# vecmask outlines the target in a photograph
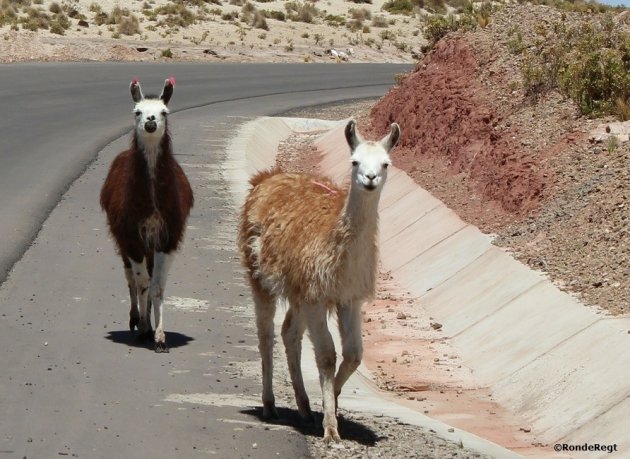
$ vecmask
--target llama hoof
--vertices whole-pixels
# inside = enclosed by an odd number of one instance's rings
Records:
[[[158,353],[169,353],[169,350],[165,343],[166,342],[156,342],[155,345],[155,352]]]
[[[332,441],[336,442],[337,443],[341,442],[341,439],[338,433],[336,428],[332,427],[327,427],[325,430],[324,439],[324,443],[328,444]]]
[[[135,318],[131,317],[129,321],[129,325],[130,331],[132,331],[133,332],[135,328],[139,328],[139,322],[140,324],[139,318]]]
[[[264,403],[263,410],[263,418],[266,419],[279,419],[280,417],[278,413],[274,403]]]

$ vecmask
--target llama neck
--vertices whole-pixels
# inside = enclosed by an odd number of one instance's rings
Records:
[[[370,192],[360,190],[353,186],[349,191],[342,216],[342,218],[353,234],[359,239],[363,237],[374,238],[376,234],[378,225],[378,207],[381,189]]]
[[[146,162],[150,179],[155,179],[158,159],[163,154],[170,154],[170,138],[167,133],[161,137],[139,135],[136,133],[134,137],[134,147],[138,153],[142,155]]]

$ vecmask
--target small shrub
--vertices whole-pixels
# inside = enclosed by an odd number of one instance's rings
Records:
[[[21,23],[23,29],[32,31],[36,31],[40,29],[49,29],[50,23],[50,17],[43,11],[39,9],[35,8],[28,8],[26,11],[26,16],[19,19]]]
[[[352,18],[353,19],[361,21],[368,20],[372,18],[372,14],[371,13],[368,9],[364,8],[351,8],[348,12]]]
[[[97,14],[102,12],[102,8],[101,7],[98,3],[94,2],[92,3],[91,3],[89,7],[89,11],[94,13]]]
[[[266,30],[269,30],[269,27],[265,17],[261,12],[257,10],[254,14],[252,19],[251,26],[255,28]]]
[[[395,47],[399,50],[405,52],[409,51],[410,47],[407,43],[395,41],[394,44]]]
[[[507,43],[508,50],[513,54],[517,55],[522,53],[526,48],[526,46],[523,41],[523,35],[521,31],[517,31],[511,39]]]
[[[325,22],[329,25],[336,27],[342,26],[346,24],[346,20],[345,17],[337,15],[327,15],[324,19]]]
[[[610,135],[608,138],[607,146],[607,150],[609,154],[611,154],[615,151],[619,144],[618,139],[616,135]]]
[[[392,14],[401,14],[408,15],[412,14],[414,9],[414,5],[411,0],[390,0],[383,4],[382,9]]]
[[[133,14],[129,16],[121,18],[120,22],[118,25],[118,32],[124,35],[130,36],[140,33],[140,27],[138,18]]]
[[[196,15],[182,3],[169,3],[159,7],[154,10],[155,14],[165,17],[159,21],[158,25],[173,27],[187,27],[193,24],[196,19]],[[238,18],[238,13],[235,14]]]
[[[54,14],[57,14],[62,12],[63,11],[61,7],[58,2],[52,2],[49,7],[49,11]]]
[[[363,22],[359,20],[352,20],[346,24],[346,27],[352,32],[356,32],[363,29]]]
[[[65,29],[62,25],[55,21],[53,21],[50,25],[49,31],[54,34],[61,35],[65,35]]]
[[[424,0],[423,3],[425,9],[431,12],[438,14],[446,14],[447,10],[444,0]]]
[[[380,15],[376,16],[374,16],[372,20],[372,26],[378,28],[387,28],[388,24],[387,20],[384,16]]]
[[[165,58],[173,58],[173,53],[171,49],[169,47],[161,52],[161,56]]]
[[[265,10],[261,12],[265,15],[264,16],[268,18],[273,19],[284,22],[286,21],[286,16],[284,12],[275,10]]]
[[[388,30],[385,30],[380,32],[379,36],[383,42],[386,40],[392,41],[396,38],[395,37],[394,33]]]
[[[295,22],[313,23],[315,18],[319,16],[320,14],[319,10],[312,4],[310,3],[294,1],[290,1],[284,4],[287,14],[287,18]]]
[[[444,17],[435,15],[428,18],[425,24],[424,36],[429,42],[431,47],[450,32],[460,30],[473,30],[476,24],[475,20],[469,15],[463,15],[458,18],[452,15]]]

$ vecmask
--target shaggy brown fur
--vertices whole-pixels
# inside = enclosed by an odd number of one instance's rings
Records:
[[[240,232],[240,248],[254,284],[258,289],[257,280],[262,276],[278,280],[281,290],[274,288],[273,293],[296,304],[321,301],[324,293],[333,301],[338,300],[339,280],[333,277],[347,260],[347,251],[336,253],[336,247],[347,247],[352,234],[348,224],[339,218],[347,197],[347,192],[336,187],[328,178],[314,175],[286,174],[274,170],[259,173],[250,180],[252,191],[244,206]],[[260,237],[262,251],[258,254],[253,253],[249,243],[256,237]],[[318,184],[322,184],[336,192],[333,194]],[[260,266],[260,259],[264,260],[264,268]],[[294,269],[297,263],[301,269]],[[336,257],[330,257],[334,252]]]
[[[129,258],[139,263],[145,258],[152,259],[154,251],[170,253],[177,250],[183,237],[186,221],[194,201],[191,186],[181,167],[172,156],[170,138],[167,134],[162,142],[162,151],[157,161],[155,179],[150,178],[146,159],[133,140],[132,148],[119,154],[113,162],[101,191],[100,203],[107,216],[108,224],[126,267],[130,267]],[[159,231],[155,236],[147,233],[147,227],[142,225],[151,218],[159,222]]]

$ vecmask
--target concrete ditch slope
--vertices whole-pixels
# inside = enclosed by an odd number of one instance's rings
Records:
[[[555,457],[626,457],[630,452],[630,431],[627,420],[630,407],[630,319],[605,317],[559,289],[540,273],[531,270],[491,243],[490,237],[462,220],[442,203],[417,185],[402,171],[392,168],[381,201],[381,227],[380,240],[382,265],[413,295],[421,298],[423,308],[443,324],[443,331],[472,370],[479,387],[490,387],[496,399],[528,424],[539,439],[550,446],[558,442],[573,445],[616,444],[616,452],[565,453]],[[242,137],[233,145],[243,153],[233,156],[226,166],[233,183],[236,201],[242,203],[250,174],[273,165],[278,143],[292,133],[319,130],[325,131],[316,145],[324,154],[320,169],[341,184],[348,176],[348,152],[343,133],[344,122],[267,118],[261,118],[245,126]]]
[[[582,457],[630,457],[630,322],[628,318],[607,317],[560,290],[542,275],[531,270],[491,243],[490,238],[462,220],[442,203],[414,183],[405,173],[393,168],[381,201],[381,226],[380,245],[382,265],[410,292],[421,299],[422,307],[443,324],[444,331],[473,373],[479,385],[490,387],[497,400],[530,425],[539,439],[546,444],[565,443],[571,445],[617,444],[617,452],[587,452]],[[348,177],[347,149],[343,133],[344,122],[317,141],[317,146],[325,155],[321,165],[322,171],[340,181]],[[570,457],[579,457],[582,453],[570,452]]]

